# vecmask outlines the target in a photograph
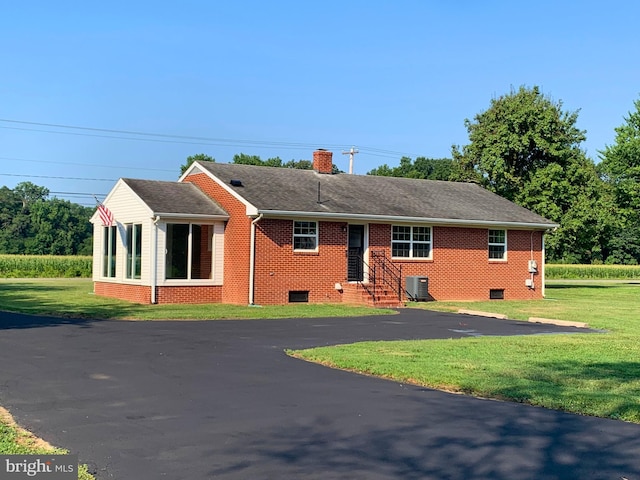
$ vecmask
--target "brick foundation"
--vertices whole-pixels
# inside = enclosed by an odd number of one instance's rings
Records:
[[[156,292],[156,300],[158,304],[173,303],[189,303],[194,304],[221,303],[222,295],[222,286],[158,286]],[[151,287],[147,286],[123,284],[104,282],[94,282],[94,294],[124,300],[136,303],[145,304],[151,304]]]

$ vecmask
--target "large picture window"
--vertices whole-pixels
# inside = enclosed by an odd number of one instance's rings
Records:
[[[430,259],[432,248],[432,232],[431,227],[425,226],[410,226],[394,225],[392,228],[392,257],[399,258],[407,258]]]
[[[166,279],[210,279],[212,274],[212,245],[213,225],[206,225],[186,223],[184,224],[167,224],[166,273]]]
[[[103,277],[112,278],[116,277],[116,259],[117,237],[117,226],[111,226],[109,227],[103,227],[103,264],[102,273]]]
[[[488,254],[490,260],[507,260],[507,241],[506,230],[500,229],[490,229],[488,232]]]
[[[293,246],[294,250],[305,251],[313,251],[317,250],[318,242],[318,229],[317,222],[313,221],[294,221],[293,232]]]
[[[126,278],[131,279],[140,279],[141,277],[142,226],[141,224],[130,224],[126,226],[127,246],[127,255]]]

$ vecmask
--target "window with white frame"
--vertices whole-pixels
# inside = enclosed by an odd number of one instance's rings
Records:
[[[142,241],[142,224],[126,224],[127,252],[126,279],[141,279],[141,274]]]
[[[506,230],[502,229],[488,229],[488,250],[489,260],[507,260],[507,241]]]
[[[432,248],[432,230],[430,226],[416,226],[392,225],[392,257],[397,258],[407,258],[430,259]]]
[[[294,221],[293,228],[293,247],[294,251],[316,251],[318,246],[318,224],[314,221]]]
[[[167,224],[166,237],[166,279],[172,280],[177,279],[208,279],[212,278],[213,257],[212,246],[213,225],[206,225],[187,223],[179,224]]]
[[[112,226],[108,227],[106,225],[103,229],[103,252],[102,273],[103,277],[112,278],[116,277],[117,230],[117,226]]]

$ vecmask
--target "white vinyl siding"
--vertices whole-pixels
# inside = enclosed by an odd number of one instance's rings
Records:
[[[222,285],[224,266],[224,221],[197,221],[189,218],[165,220],[161,218],[156,223],[153,213],[125,182],[119,181],[113,189],[104,203],[114,215],[117,236],[116,247],[116,276],[112,278],[103,277],[103,227],[98,217],[94,215],[94,231],[93,280],[149,286],[153,284],[152,271],[155,266],[157,285],[174,284],[178,282],[203,285]],[[183,280],[165,280],[166,246],[166,231],[167,223],[178,223],[207,225],[210,238],[206,247],[211,253],[211,271],[205,279]],[[127,265],[132,259],[128,256],[127,227],[138,224],[141,236],[139,244],[141,261],[140,265],[139,278],[127,278]]]
[[[117,232],[116,276],[112,278],[103,277],[101,268],[102,262],[96,258],[95,252],[99,252],[101,257],[103,250],[102,231],[103,227],[98,218],[94,222],[94,265],[93,280],[98,281],[107,281],[150,285],[151,276],[150,272],[151,262],[146,260],[151,258],[151,233],[153,222],[151,218],[152,212],[131,190],[124,182],[119,181],[114,188],[105,202],[105,206],[113,213]],[[127,224],[141,224],[141,236],[140,247],[142,258],[140,274],[140,278],[136,279],[127,278]],[[97,263],[99,268],[95,269]],[[95,239],[96,234],[99,238]]]

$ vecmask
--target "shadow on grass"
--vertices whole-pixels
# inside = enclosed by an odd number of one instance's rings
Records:
[[[220,466],[210,471],[211,475],[233,478],[265,478],[356,479],[491,479],[495,480],[536,479],[637,478],[629,476],[640,468],[637,452],[640,447],[639,427],[631,425],[621,425],[619,430],[610,425],[606,430],[598,428],[597,420],[522,406],[503,407],[499,402],[472,403],[463,398],[456,409],[451,406],[452,398],[444,396],[423,401],[416,400],[413,406],[402,401],[404,419],[401,424],[381,418],[377,421],[338,419],[328,416],[287,422],[283,425],[245,435],[223,447],[214,448],[210,453]],[[220,461],[226,457],[236,461]]]
[[[623,419],[640,423],[640,402],[636,400],[640,397],[640,362],[597,362],[585,364],[584,362],[560,361],[562,362],[546,362],[533,365],[512,378],[511,382],[505,380],[509,385],[495,393],[499,396],[528,403],[535,403],[535,399],[544,398],[560,398],[565,396],[581,410],[589,413],[585,405],[598,408],[597,415],[616,419]],[[558,377],[569,380],[558,381]],[[555,372],[562,372],[559,377]]]
[[[19,328],[31,328],[70,324],[86,327],[90,327],[93,322],[106,319],[114,318],[114,310],[120,315],[134,314],[137,310],[137,305],[116,305],[101,301],[95,301],[93,295],[83,289],[70,289],[68,285],[57,286],[52,284],[43,285],[19,282],[21,283],[0,283],[0,329]]]
[[[547,284],[545,288],[549,290],[558,289],[608,289],[615,288],[621,285],[626,285],[624,284],[618,284],[604,285],[600,284],[596,285],[584,284],[575,283],[577,284],[566,283],[568,284],[560,283],[554,284]]]

